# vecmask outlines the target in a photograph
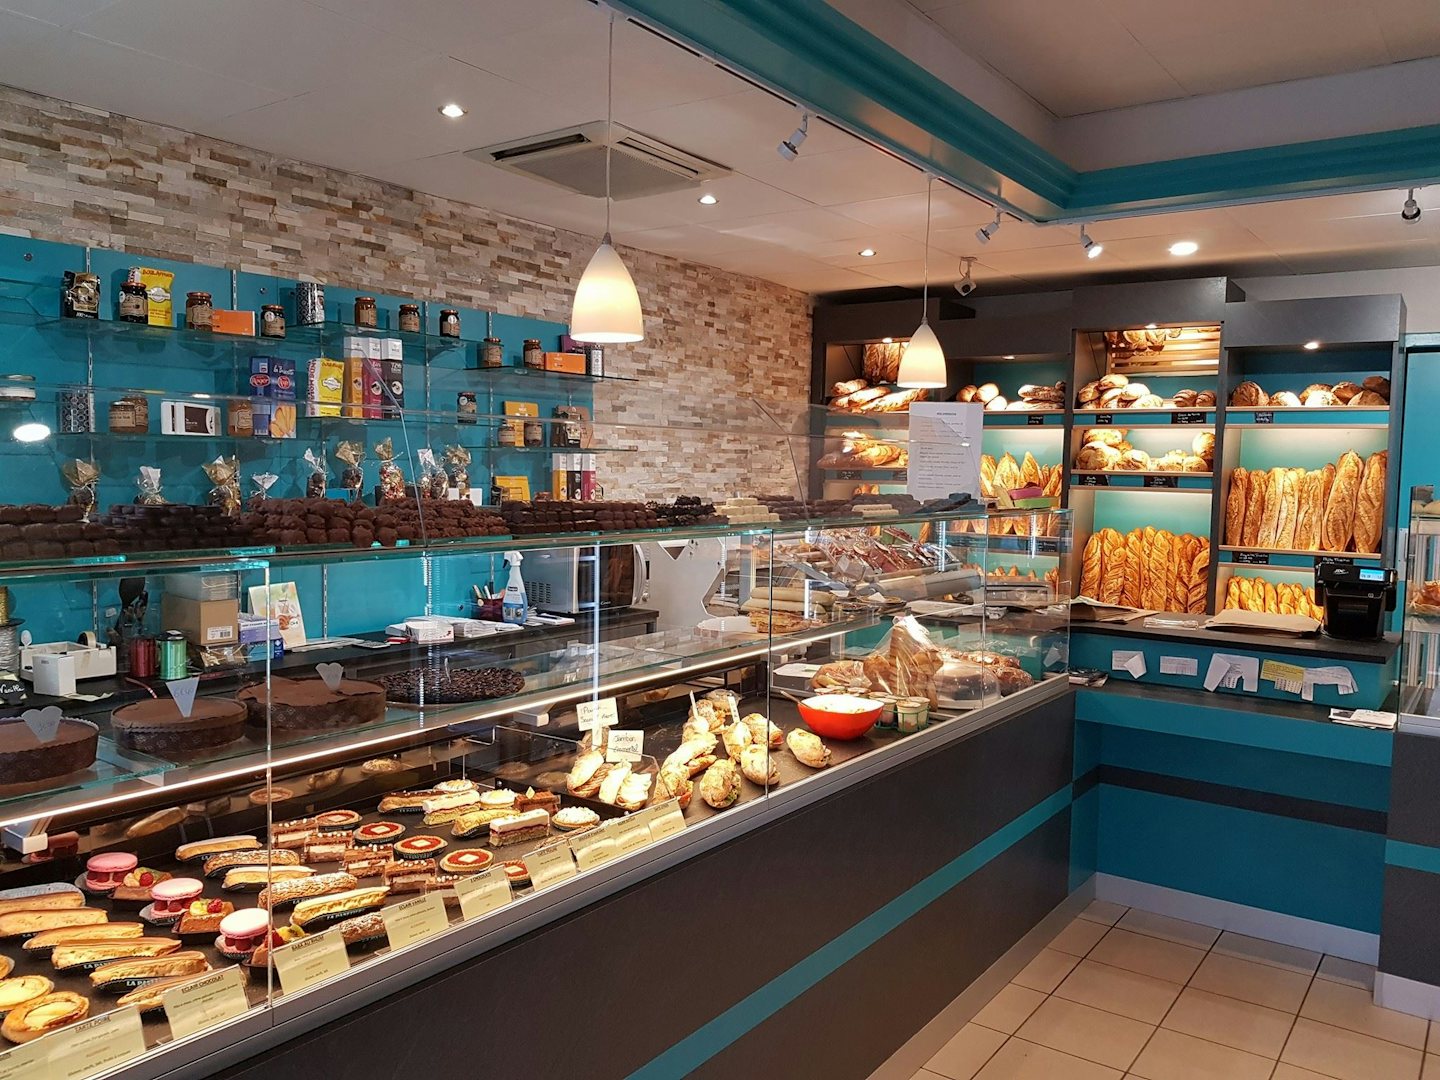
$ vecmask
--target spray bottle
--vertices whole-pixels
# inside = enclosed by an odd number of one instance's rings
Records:
[[[523,557],[517,550],[504,553],[504,559],[510,568],[508,581],[503,594],[502,611],[502,618],[504,622],[522,626],[526,623],[528,602],[520,567]]]

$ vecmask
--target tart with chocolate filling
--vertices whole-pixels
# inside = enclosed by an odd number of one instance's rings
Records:
[[[145,699],[117,709],[112,715],[111,724],[117,743],[125,748],[146,753],[165,755],[184,751],[222,746],[240,739],[244,733],[245,707],[236,701],[225,698],[196,698],[189,716],[183,715],[174,698]]]
[[[331,690],[322,679],[292,679],[272,675],[268,690],[268,722],[271,730],[328,730],[383,722],[385,711],[385,691],[379,684],[343,678],[336,690]],[[267,723],[267,692],[264,683],[242,690],[237,699],[246,708],[248,725],[264,729]]]
[[[0,785],[20,784],[56,778],[89,768],[95,762],[99,731],[95,724],[78,719],[62,718],[54,738],[42,742],[28,724],[20,719],[0,720]]]

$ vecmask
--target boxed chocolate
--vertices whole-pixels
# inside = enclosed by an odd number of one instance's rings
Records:
[[[344,395],[345,385],[345,366],[342,361],[321,357],[309,360],[308,370],[306,415],[311,417],[330,416],[339,416],[341,412],[340,404]]]
[[[252,356],[250,386],[253,399],[253,434],[259,437],[294,438],[296,434],[296,370],[294,361],[280,357]]]

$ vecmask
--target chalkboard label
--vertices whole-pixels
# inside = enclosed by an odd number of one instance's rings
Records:
[[[1109,476],[1101,475],[1087,474],[1077,477],[1077,485],[1084,487],[1109,487]]]
[[[1027,417],[1027,426],[1043,426],[1045,423],[1045,416],[1038,414],[1032,414]]]
[[[842,480],[857,481],[861,479],[861,473],[857,470],[838,470],[836,475],[838,479]]]
[[[1206,423],[1206,414],[1202,411],[1184,411],[1171,414],[1171,425],[1198,425]]]
[[[1234,557],[1234,561],[1238,564],[1251,565],[1260,565],[1264,566],[1270,564],[1270,557],[1268,553],[1243,551],[1233,553]]]
[[[896,469],[894,472],[894,480],[898,483],[903,483],[908,481],[908,469]]]
[[[1099,413],[1094,418],[1093,423],[1097,425],[1112,425],[1114,421],[1113,413]]]
[[[1274,413],[1271,411],[1258,411],[1254,413],[1254,423],[1259,424],[1273,424],[1274,420]]]
[[[1331,555],[1321,555],[1315,557],[1314,563],[1317,570],[1323,567],[1330,566],[1355,566],[1355,559],[1351,557]]]
[[[1179,476],[1145,476],[1143,479],[1143,487],[1148,488],[1179,488]]]

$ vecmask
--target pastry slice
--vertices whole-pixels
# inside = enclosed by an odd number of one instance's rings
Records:
[[[382,885],[361,887],[332,895],[304,900],[297,903],[291,913],[290,920],[292,925],[306,931],[333,921],[348,919],[381,907],[390,891],[388,887]]]
[[[385,867],[391,860],[393,848],[389,845],[346,849],[340,860],[344,870],[358,879],[377,877],[381,876]]]
[[[300,861],[298,852],[292,850],[272,848],[268,849],[256,848],[222,853],[206,859],[203,868],[204,876],[208,878],[218,877],[234,867],[299,865]]]
[[[348,872],[325,873],[287,881],[276,881],[261,891],[258,901],[260,908],[272,908],[287,905],[300,900],[356,889],[358,880]]]
[[[178,861],[187,862],[206,860],[220,854],[242,851],[253,851],[261,848],[260,840],[251,835],[236,835],[208,839],[180,845],[176,850],[175,856]]]
[[[162,957],[179,950],[182,944],[178,939],[143,937],[127,940],[57,946],[51,953],[51,962],[56,971],[63,973],[88,970],[112,961],[131,958],[151,958]]]
[[[24,942],[23,950],[27,952],[46,952],[60,946],[131,940],[142,937],[145,927],[139,922],[107,923],[51,929],[34,935]]]
[[[75,885],[60,883],[50,885],[32,886],[7,890],[0,892],[0,915],[21,911],[58,910],[85,907],[85,894]]]
[[[347,919],[335,926],[340,932],[343,940],[347,947],[359,947],[386,940],[387,934],[383,916],[377,912],[371,912]]]
[[[108,922],[108,913],[102,910],[82,907],[59,910],[21,910],[0,914],[0,937],[29,936],[46,930]]]
[[[488,833],[491,822],[516,815],[514,810],[498,809],[479,809],[466,811],[456,818],[451,829],[452,836],[459,838],[469,838]]]
[[[391,862],[384,868],[383,877],[392,894],[399,894],[426,891],[429,883],[435,878],[437,870],[436,859],[413,860]]]
[[[47,977],[35,975],[25,975],[16,977],[0,979],[0,1015],[4,1015],[16,1008],[51,993],[54,983]]]
[[[89,976],[92,988],[101,992],[124,994],[155,980],[202,974],[212,969],[202,952],[190,950],[174,952],[165,956],[128,958],[106,963],[92,970]]]
[[[0,1034],[13,1043],[26,1043],[76,1021],[85,1019],[89,1011],[89,1000],[76,993],[61,991],[48,994],[16,1007],[7,1014],[0,1028]]]
[[[227,890],[248,890],[263,889],[274,883],[289,881],[310,877],[315,873],[310,867],[297,865],[281,866],[258,866],[237,866],[226,872],[222,887]]]

